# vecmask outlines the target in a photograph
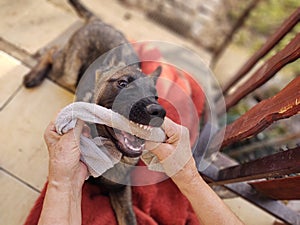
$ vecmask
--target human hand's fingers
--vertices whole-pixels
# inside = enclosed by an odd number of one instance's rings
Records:
[[[192,155],[190,144],[189,132],[187,128],[183,126],[177,124],[170,119],[166,118],[162,126],[164,130],[167,137],[165,143],[157,143],[146,141],[146,149],[151,151],[152,153],[156,155],[158,159],[164,168],[167,175],[172,176],[184,167],[187,162],[191,159]]]
[[[166,117],[162,126],[163,130],[164,130],[167,137],[166,142],[167,143],[171,144],[175,143],[179,140],[180,136],[180,132],[182,128],[182,126],[174,122],[170,119]]]
[[[56,131],[56,129],[53,121],[51,121],[46,128],[44,134],[44,139],[48,147],[50,147],[57,143],[60,138],[60,136]]]
[[[50,147],[59,141],[62,136],[57,133],[56,130],[55,125],[53,121],[52,120],[46,128],[44,134],[44,138],[46,143],[48,147]],[[75,135],[76,141],[77,139],[79,144],[79,142],[81,133],[82,133],[84,125],[84,122],[80,120],[78,120],[75,127],[66,133],[67,134],[72,133]],[[65,136],[70,136],[70,138],[73,138],[75,136],[71,135],[67,135]],[[86,135],[87,134],[87,130],[85,130]]]
[[[80,140],[80,136],[82,133],[84,125],[85,124],[84,121],[83,121],[79,119],[78,119],[76,124],[74,128],[74,134],[76,139],[79,140]]]
[[[85,124],[84,125],[82,131],[82,135],[88,138],[91,138],[91,130],[89,126]]]
[[[161,162],[166,159],[171,155],[173,154],[176,149],[175,147],[169,144],[163,143],[146,143],[147,146],[151,145],[151,148],[149,148],[149,152],[150,150],[158,159]]]
[[[170,144],[177,144],[177,143],[180,138],[180,131],[182,127],[182,126],[177,124],[170,119],[166,117],[165,116],[164,122],[162,125],[162,129],[164,130],[166,137],[165,143]],[[153,149],[153,153],[157,153],[156,149],[158,146],[162,144],[163,143],[154,142],[150,141],[146,141],[145,144],[145,148],[152,151]]]

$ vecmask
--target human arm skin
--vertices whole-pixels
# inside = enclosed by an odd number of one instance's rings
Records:
[[[73,224],[71,225],[81,224],[81,197],[82,187],[86,177],[87,177],[87,168],[80,160],[79,138],[84,126],[83,121],[78,121],[76,127],[62,136],[56,133],[54,124],[50,123],[45,132],[44,136],[49,152],[49,167],[48,184],[41,214],[38,225],[58,224],[62,225]]]
[[[167,136],[167,140],[163,144],[153,146],[153,143],[147,143],[147,148],[156,155],[164,168],[167,175],[170,176],[173,181],[190,202],[199,220],[202,225],[216,225],[214,224],[223,225],[238,225],[243,224],[211,188],[207,184],[198,173],[189,143],[189,133],[186,127],[181,126],[166,118],[163,127]],[[170,156],[177,150],[178,150],[185,159],[178,159],[185,164],[180,168],[172,168],[172,165],[178,166],[175,162],[175,164],[170,163]],[[178,145],[181,149],[177,149]],[[174,156],[172,160],[176,160]]]

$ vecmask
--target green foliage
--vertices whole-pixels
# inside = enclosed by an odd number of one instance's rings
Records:
[[[300,6],[300,0],[262,0],[252,12],[250,16],[247,20],[245,25],[235,36],[233,42],[238,45],[242,46],[248,49],[252,53],[256,52],[265,42],[269,36],[273,34],[280,26],[289,16],[293,12]],[[300,24],[297,24],[291,32],[287,34],[275,48],[265,57],[268,58],[286,46],[289,42],[296,34],[300,32]],[[245,1],[237,1],[238,5],[243,5],[241,6],[235,6],[235,9],[232,9],[228,14],[232,21],[237,20],[242,10],[245,6]],[[295,64],[288,67],[295,73],[299,73],[299,68]]]
[[[300,6],[299,0],[266,0],[260,2],[257,8],[252,12],[251,16],[248,21],[248,29],[251,29],[260,34],[264,36],[268,36],[272,34],[282,23],[296,8]]]

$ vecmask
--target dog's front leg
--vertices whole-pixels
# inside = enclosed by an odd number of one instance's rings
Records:
[[[132,201],[131,186],[123,186],[125,187],[118,191],[113,191],[109,193],[111,203],[113,208],[119,225],[135,225],[137,224],[135,215],[133,209]]]
[[[39,61],[35,67],[27,74],[25,76],[23,80],[23,85],[24,83],[25,87],[29,88],[37,86],[43,82],[44,78],[46,78],[52,67],[53,61],[53,56],[57,50],[57,48],[56,47],[52,47],[44,53],[41,57]]]

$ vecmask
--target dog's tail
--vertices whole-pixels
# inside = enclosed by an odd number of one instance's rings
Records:
[[[90,11],[78,0],[69,0],[69,3],[73,6],[76,11],[78,15],[87,21],[91,18],[94,17],[94,14]]]

